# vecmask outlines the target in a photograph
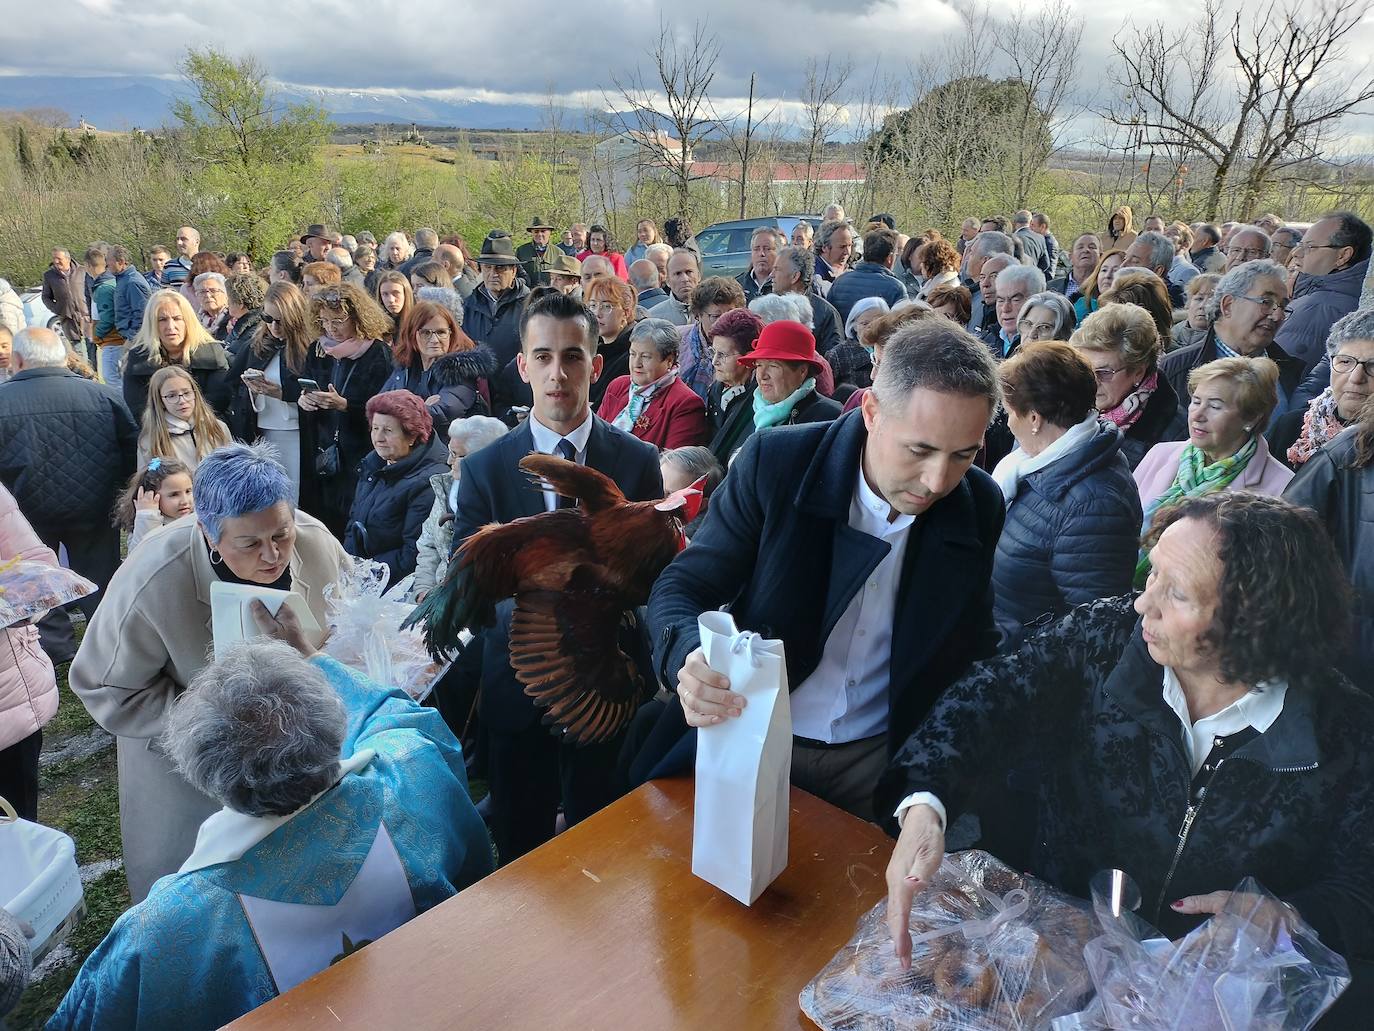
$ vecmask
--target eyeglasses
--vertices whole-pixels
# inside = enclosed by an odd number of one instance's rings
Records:
[[[423,339],[432,340],[446,339],[450,336],[450,332],[447,328],[435,329],[426,329],[420,330],[418,335]]]
[[[614,313],[621,310],[619,305],[609,302],[592,302],[585,306],[595,315],[605,315]]]
[[[1228,251],[1228,255],[1239,258],[1243,261],[1257,260],[1268,256],[1264,249],[1256,248],[1243,248],[1236,250]]]
[[[1122,372],[1124,367],[1120,368],[1116,368],[1100,367],[1093,370],[1094,376],[1099,383],[1108,383],[1117,375]]]
[[[1352,355],[1338,354],[1331,358],[1331,366],[1333,371],[1345,374],[1352,372],[1358,366],[1362,367],[1366,377],[1374,379],[1374,359],[1361,361]]]
[[[1294,252],[1298,252],[1319,249],[1342,249],[1345,245],[1321,244],[1311,244],[1304,241],[1299,243],[1292,248]]]
[[[1247,295],[1239,295],[1244,299],[1256,304],[1266,314],[1274,311],[1284,306],[1286,301],[1269,296],[1258,297]]]
[[[738,358],[741,353],[734,351],[719,351],[714,349],[709,352],[712,365],[722,364],[734,358]]]
[[[263,323],[267,325],[273,325],[280,321],[279,319],[268,314],[265,311],[260,313],[260,318]]]
[[[162,395],[162,399],[165,404],[174,404],[193,399],[195,396],[194,392],[186,391]]]

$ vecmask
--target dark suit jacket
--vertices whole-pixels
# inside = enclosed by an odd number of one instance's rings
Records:
[[[739,627],[784,640],[789,687],[795,689],[816,669],[828,637],[855,594],[889,550],[889,544],[850,528],[848,516],[867,433],[861,413],[850,413],[831,423],[768,430],[752,435],[712,500],[705,521],[691,543],[661,575],[648,601],[655,667],[663,684],[673,687],[688,654],[700,645],[697,619],[702,612],[728,605]],[[975,660],[992,655],[998,642],[992,616],[991,568],[1005,513],[1002,493],[988,475],[972,468],[951,494],[934,504],[911,528],[895,601],[890,687],[889,754],[902,744],[942,691]],[[686,726],[679,703],[670,702],[653,739],[663,741],[662,721],[675,721],[685,736]],[[686,760],[689,749],[681,739],[660,771]]]
[[[1220,358],[1217,348],[1215,330],[1210,330],[1203,343],[1179,349],[1162,357],[1159,367],[1161,374],[1168,379],[1179,400],[1180,406],[1186,410],[1191,400],[1191,393],[1186,382],[1192,369]],[[1273,417],[1277,417],[1292,407],[1293,396],[1302,383],[1305,369],[1302,362],[1290,356],[1278,344],[1270,344],[1264,355],[1275,361],[1279,369],[1279,400]]]

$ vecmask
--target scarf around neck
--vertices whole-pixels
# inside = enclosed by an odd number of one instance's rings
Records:
[[[337,360],[349,360],[358,358],[369,350],[374,341],[354,337],[344,340],[338,340],[325,336],[320,338],[320,344],[327,355]]]
[[[1016,496],[1020,481],[1032,473],[1044,468],[1065,457],[1091,438],[1097,431],[1098,421],[1097,412],[1091,412],[1083,421],[1069,428],[1056,440],[1035,456],[1029,456],[1019,445],[998,463],[992,474],[1009,504]]]
[[[618,428],[631,433],[648,403],[662,390],[666,389],[677,379],[677,371],[675,367],[654,382],[641,386],[630,382],[627,404],[612,420],[612,424]]]
[[[1310,402],[1303,419],[1301,431],[1295,441],[1286,452],[1286,456],[1294,467],[1304,464],[1323,446],[1328,443],[1348,427],[1340,419],[1333,390],[1328,386],[1324,391]]]
[[[1136,385],[1121,401],[1117,406],[1100,414],[1103,418],[1117,426],[1124,432],[1139,420],[1150,398],[1158,387],[1159,373],[1157,368]]]
[[[781,401],[771,404],[765,401],[760,390],[755,390],[753,397],[754,421],[756,429],[762,429],[780,424],[789,418],[796,405],[804,398],[815,390],[816,378],[812,375],[799,388]]]
[[[193,428],[192,423],[167,413],[165,417],[166,426],[169,434],[173,436],[177,436],[192,432]]]
[[[1181,452],[1176,476],[1170,487],[1158,498],[1146,506],[1141,532],[1143,538],[1149,532],[1158,511],[1185,498],[1198,497],[1226,489],[1246,468],[1258,449],[1259,435],[1255,434],[1233,455],[1208,465],[1204,453],[1190,442]],[[1141,590],[1150,571],[1149,546],[1143,546],[1139,554],[1134,585]]]

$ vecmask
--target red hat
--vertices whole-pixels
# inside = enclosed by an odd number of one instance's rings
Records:
[[[755,342],[753,350],[737,359],[741,364],[751,367],[760,360],[799,361],[808,363],[816,374],[820,374],[822,367],[815,345],[815,339],[811,331],[799,322],[782,320],[766,325]]]

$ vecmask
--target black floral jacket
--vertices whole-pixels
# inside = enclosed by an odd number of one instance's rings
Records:
[[[1169,903],[1185,896],[1232,889],[1247,874],[1294,907],[1316,928],[1325,943],[1350,959],[1374,956],[1374,709],[1374,700],[1336,673],[1291,678],[1282,713],[1273,725],[1221,763],[1200,803],[1189,812],[1191,774],[1179,719],[1162,698],[1163,670],[1148,655],[1129,596],[1079,606],[1010,655],[979,663],[950,687],[894,758],[878,789],[879,811],[890,812],[911,791],[933,791],[946,806],[951,823],[978,789],[1024,745],[1043,762],[1032,872],[1067,891],[1086,897],[1091,876],[1100,869],[1121,868],[1142,887],[1142,915],[1170,937],[1179,937],[1199,921],[1170,911]]]

